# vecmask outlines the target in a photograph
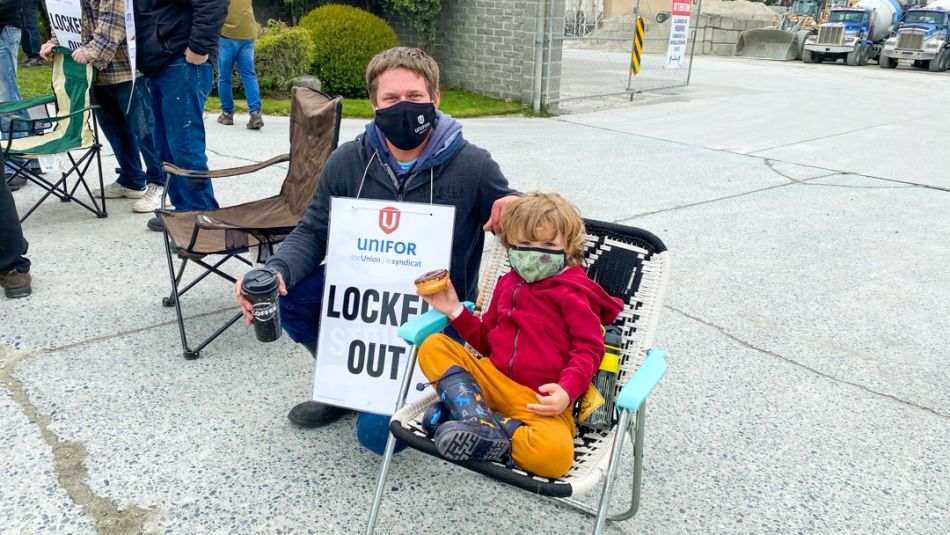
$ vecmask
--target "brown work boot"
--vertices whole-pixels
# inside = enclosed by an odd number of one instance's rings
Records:
[[[233,118],[233,113],[222,112],[217,119],[217,122],[224,125],[234,125]]]
[[[24,273],[14,270],[0,273],[0,286],[4,288],[4,293],[7,298],[15,298],[26,297],[31,294],[31,275],[28,273]]]
[[[247,129],[254,130],[259,130],[264,124],[261,114],[258,112],[251,112],[250,115],[249,121],[246,125]]]

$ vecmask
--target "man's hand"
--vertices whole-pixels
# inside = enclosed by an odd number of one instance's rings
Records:
[[[460,305],[459,299],[450,278],[444,291],[431,295],[421,296],[421,298],[437,310],[448,316],[456,310]]]
[[[570,403],[570,397],[566,391],[557,383],[549,383],[540,386],[538,389],[541,394],[535,394],[540,402],[536,404],[528,404],[527,409],[531,412],[543,416],[556,416],[562,413],[567,408]]]
[[[82,47],[81,47],[72,52],[72,59],[76,62],[80,64],[88,64],[91,60],[86,50]]]
[[[206,63],[208,60],[209,56],[208,54],[200,55],[190,50],[190,48],[186,48],[185,53],[186,62],[195,65],[200,65]]]
[[[42,58],[48,61],[52,61],[55,48],[55,45],[51,42],[46,42],[42,45],[39,53]]]
[[[243,276],[235,282],[234,288],[234,292],[239,304],[247,326],[253,324],[252,306],[251,302],[241,293],[241,289],[243,278]],[[277,272],[277,276],[279,281],[278,293],[281,297],[287,295],[287,291],[282,273]]]
[[[498,199],[493,203],[490,217],[487,223],[483,226],[483,230],[498,234],[500,231],[500,221],[502,215],[509,205],[519,198],[517,195],[510,195]]]

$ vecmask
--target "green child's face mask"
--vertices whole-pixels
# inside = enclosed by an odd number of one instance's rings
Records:
[[[509,261],[512,267],[529,283],[534,282],[548,278],[560,272],[566,266],[566,258],[563,250],[528,247],[520,247],[511,245],[508,251]]]

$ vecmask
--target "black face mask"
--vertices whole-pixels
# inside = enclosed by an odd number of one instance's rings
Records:
[[[396,147],[402,150],[412,150],[420,146],[425,140],[433,128],[436,111],[434,103],[415,103],[407,101],[403,101],[383,109],[376,109],[375,123],[386,138]]]

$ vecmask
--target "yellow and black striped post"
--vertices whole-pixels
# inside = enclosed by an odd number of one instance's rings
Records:
[[[643,40],[645,28],[644,19],[638,16],[635,22],[635,34],[634,34],[630,68],[631,77],[637,75],[641,69],[641,64],[643,44]]]

